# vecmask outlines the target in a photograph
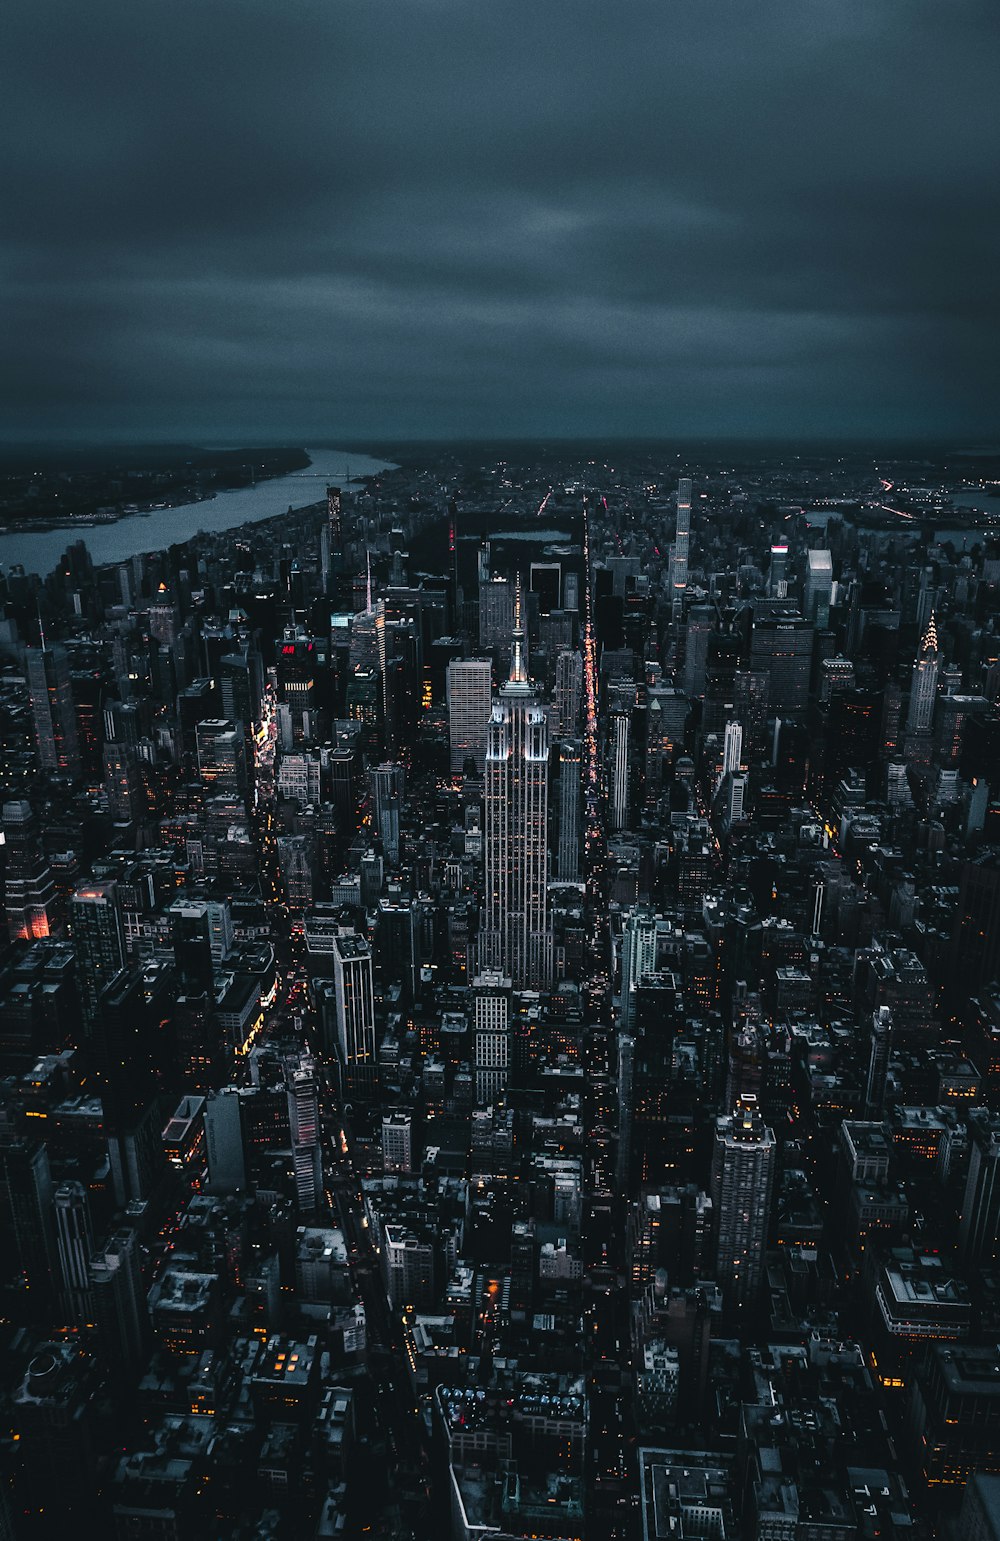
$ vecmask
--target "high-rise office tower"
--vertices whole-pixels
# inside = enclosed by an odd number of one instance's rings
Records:
[[[492,703],[492,668],[488,659],[452,659],[447,668],[447,698],[449,729],[450,769],[454,776],[464,770],[466,760],[473,760],[479,774],[483,770],[486,746],[486,730]]]
[[[744,819],[745,815],[746,797],[749,779],[746,772],[737,772],[730,775],[728,779],[728,791],[726,815],[727,822],[730,828]]]
[[[628,826],[630,809],[631,742],[632,715],[628,708],[618,707],[610,714],[609,731],[610,785],[609,809],[611,830],[622,831]]]
[[[994,1268],[1000,1259],[1000,1117],[987,1107],[971,1109],[966,1120],[971,1140],[968,1176],[962,1205],[959,1235],[959,1255],[965,1268],[981,1267]]]
[[[302,834],[278,836],[275,842],[282,887],[289,910],[301,911],[311,904],[314,896],[312,842],[309,836]]]
[[[50,933],[56,901],[56,890],[50,867],[41,846],[39,825],[27,800],[13,800],[3,804],[1,816],[6,862],[4,881],[4,900],[8,933],[11,938],[25,940],[46,938]]]
[[[338,1046],[344,1076],[345,1092],[356,1097],[372,1096],[376,1090],[378,1079],[371,952],[366,938],[348,932],[341,932],[333,940],[333,973],[335,988]]]
[[[60,644],[45,645],[43,637],[42,647],[26,649],[26,669],[30,701],[40,766],[43,772],[63,774],[75,778],[80,774],[80,755],[75,708],[72,695],[67,649]]]
[[[57,1261],[52,1211],[53,1189],[47,1147],[39,1141],[8,1135],[0,1143],[0,1220],[5,1249],[26,1281],[31,1298],[28,1303],[34,1311],[51,1305],[57,1283]]]
[[[213,990],[213,962],[208,905],[202,900],[185,900],[177,897],[169,908],[169,933],[174,946],[174,959],[178,979],[184,995]]]
[[[678,482],[677,499],[676,533],[673,551],[671,580],[672,596],[672,614],[675,624],[681,618],[688,577],[692,487],[691,478],[680,478]]]
[[[807,565],[803,596],[803,607],[805,618],[814,622],[818,629],[823,630],[829,623],[833,578],[832,554],[828,549],[811,549],[806,553]]]
[[[500,576],[493,576],[479,583],[479,640],[482,648],[502,647],[510,636],[513,622],[514,600],[514,585],[507,579]]]
[[[741,1099],[732,1115],[717,1119],[711,1170],[711,1195],[717,1228],[716,1253],[716,1277],[730,1306],[742,1307],[752,1302],[759,1289],[762,1279],[774,1177],[776,1146],[773,1132],[764,1124],[757,1107],[756,1098],[748,1094]]]
[[[731,721],[726,724],[724,740],[724,747],[721,773],[722,777],[737,773],[741,767],[742,744],[743,734],[742,726],[739,721]]]
[[[655,914],[647,906],[638,906],[630,911],[623,924],[621,960],[621,1022],[623,1031],[631,1031],[636,1021],[636,988],[641,976],[655,972],[657,957],[657,927]]]
[[[485,771],[486,837],[484,922],[480,935],[480,967],[510,975],[515,989],[545,989],[551,976],[552,943],[547,904],[548,733],[546,715],[527,676],[519,589],[515,599],[515,618],[510,674],[495,702],[489,722]]]
[[[786,599],[788,586],[787,579],[787,568],[788,548],[787,543],[779,543],[771,546],[768,582],[768,593],[770,597],[778,599]]]
[[[510,1005],[511,979],[498,973],[485,972],[476,976],[473,982],[473,1045],[477,1103],[486,1106],[502,1094],[508,1082],[510,1058]]]
[[[665,774],[683,748],[690,703],[685,694],[674,687],[655,685],[647,689],[648,708],[644,776],[647,800],[655,802],[663,790]]]
[[[864,1117],[867,1120],[880,1120],[884,1113],[886,1085],[892,1041],[892,1015],[889,1006],[880,1006],[874,1013],[872,1022]]]
[[[987,848],[962,860],[959,875],[959,893],[951,940],[951,980],[959,998],[970,990],[979,988],[1000,975],[1000,857],[995,848]]]
[[[458,541],[458,510],[456,501],[452,499],[449,505],[449,552],[450,572],[449,617],[453,632],[459,631],[463,595],[459,580]]]
[[[557,654],[555,676],[555,700],[558,722],[557,730],[560,737],[572,737],[578,732],[582,695],[583,673],[583,661],[579,652],[574,650],[562,650]]]
[[[323,1191],[321,1136],[316,1070],[312,1059],[304,1055],[296,1061],[289,1061],[286,1073],[288,1111],[297,1201],[300,1211],[316,1210]]]
[[[720,615],[708,638],[706,647],[702,731],[707,734],[718,734],[735,714],[735,678],[745,654],[746,642],[739,615],[734,609],[728,609]]]
[[[89,1288],[105,1360],[117,1384],[133,1382],[138,1376],[146,1357],[149,1323],[148,1308],[141,1274],[138,1233],[124,1226],[112,1235],[105,1246],[91,1261],[89,1272]]]
[[[327,519],[326,524],[329,567],[329,577],[335,581],[342,573],[344,558],[344,546],[342,512],[342,499],[341,488],[329,485],[326,490],[327,498]]]
[[[403,766],[390,762],[385,762],[369,771],[369,782],[373,825],[382,842],[386,859],[392,866],[398,862],[400,847],[400,808],[405,788],[405,770]]]
[[[755,609],[751,645],[751,670],[767,673],[769,708],[772,713],[791,714],[804,711],[808,708],[814,637],[814,627],[794,610],[778,603],[765,602]]]
[[[124,823],[138,822],[144,810],[143,787],[136,750],[126,743],[106,742],[102,752],[103,778],[110,813],[115,821]]]
[[[734,700],[735,712],[743,730],[743,757],[747,761],[761,752],[766,740],[766,723],[768,708],[769,679],[766,672],[739,668],[734,675]]]
[[[77,961],[78,975],[85,1021],[90,1029],[97,1017],[98,1003],[102,992],[123,968],[125,957],[124,934],[117,899],[117,891],[114,883],[88,884],[76,890],[71,899],[69,909],[69,925]]]
[[[259,720],[263,686],[263,670],[260,654],[252,649],[246,652],[236,651],[222,655],[218,665],[218,681],[224,717],[231,721],[240,722],[245,726]]]
[[[932,612],[925,632],[920,643],[913,669],[907,725],[907,731],[911,733],[927,733],[932,728],[940,663],[940,655],[934,613]]]
[[[90,1264],[94,1248],[87,1193],[81,1182],[71,1181],[62,1184],[55,1190],[53,1207],[55,1223],[56,1247],[59,1268],[62,1305],[68,1321],[78,1325],[91,1319],[89,1312]]]
[[[684,661],[682,682],[685,696],[704,697],[706,686],[709,640],[716,631],[717,617],[714,609],[711,605],[694,604],[688,610],[684,632]]]
[[[201,720],[196,727],[196,741],[199,776],[209,793],[224,793],[232,796],[245,797],[248,784],[248,774],[245,736],[242,724],[223,719],[212,719]]]
[[[208,1192],[221,1194],[243,1192],[247,1187],[246,1164],[243,1129],[242,1099],[238,1087],[226,1087],[209,1096],[205,1108],[205,1134],[208,1171]]]
[[[580,875],[581,770],[581,747],[578,740],[566,739],[559,746],[559,818],[556,846],[556,867],[559,881],[577,881]]]

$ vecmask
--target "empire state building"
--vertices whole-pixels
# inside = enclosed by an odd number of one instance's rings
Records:
[[[545,713],[527,676],[519,584],[515,596],[513,643],[510,673],[493,705],[488,725],[485,761],[485,900],[480,942],[480,970],[495,970],[511,978],[514,990],[547,989],[551,979],[552,939],[548,924],[547,889],[548,728]]]

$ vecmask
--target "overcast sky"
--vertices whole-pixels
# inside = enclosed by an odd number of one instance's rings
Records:
[[[997,330],[1000,122],[996,91],[1000,5],[986,0],[297,0],[6,0],[0,25],[0,90],[6,124],[0,161],[2,436],[314,440],[474,435],[997,435],[1000,359]]]

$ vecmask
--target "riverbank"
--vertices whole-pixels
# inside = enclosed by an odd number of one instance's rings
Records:
[[[328,482],[345,487],[360,486],[383,471],[393,469],[390,463],[348,450],[321,447],[294,451],[299,460],[296,469],[240,487],[217,490],[216,495],[100,525],[63,527],[41,531],[21,531],[0,536],[0,567],[9,570],[16,565],[43,577],[57,565],[69,545],[80,539],[84,542],[95,565],[127,561],[133,556],[184,542],[203,532],[215,533],[277,517],[292,507],[306,507],[322,499]]]

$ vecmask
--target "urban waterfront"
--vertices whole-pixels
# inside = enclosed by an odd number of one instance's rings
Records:
[[[324,499],[326,484],[352,485],[387,468],[389,463],[346,450],[322,447],[307,450],[311,463],[306,470],[261,481],[255,485],[222,492],[214,498],[123,518],[111,523],[74,525],[32,533],[20,532],[0,537],[0,568],[7,570],[19,565],[27,572],[44,576],[52,571],[71,542],[83,539],[95,565],[128,561],[133,556],[189,540],[200,532],[218,532],[273,518],[291,507],[296,509]]]

